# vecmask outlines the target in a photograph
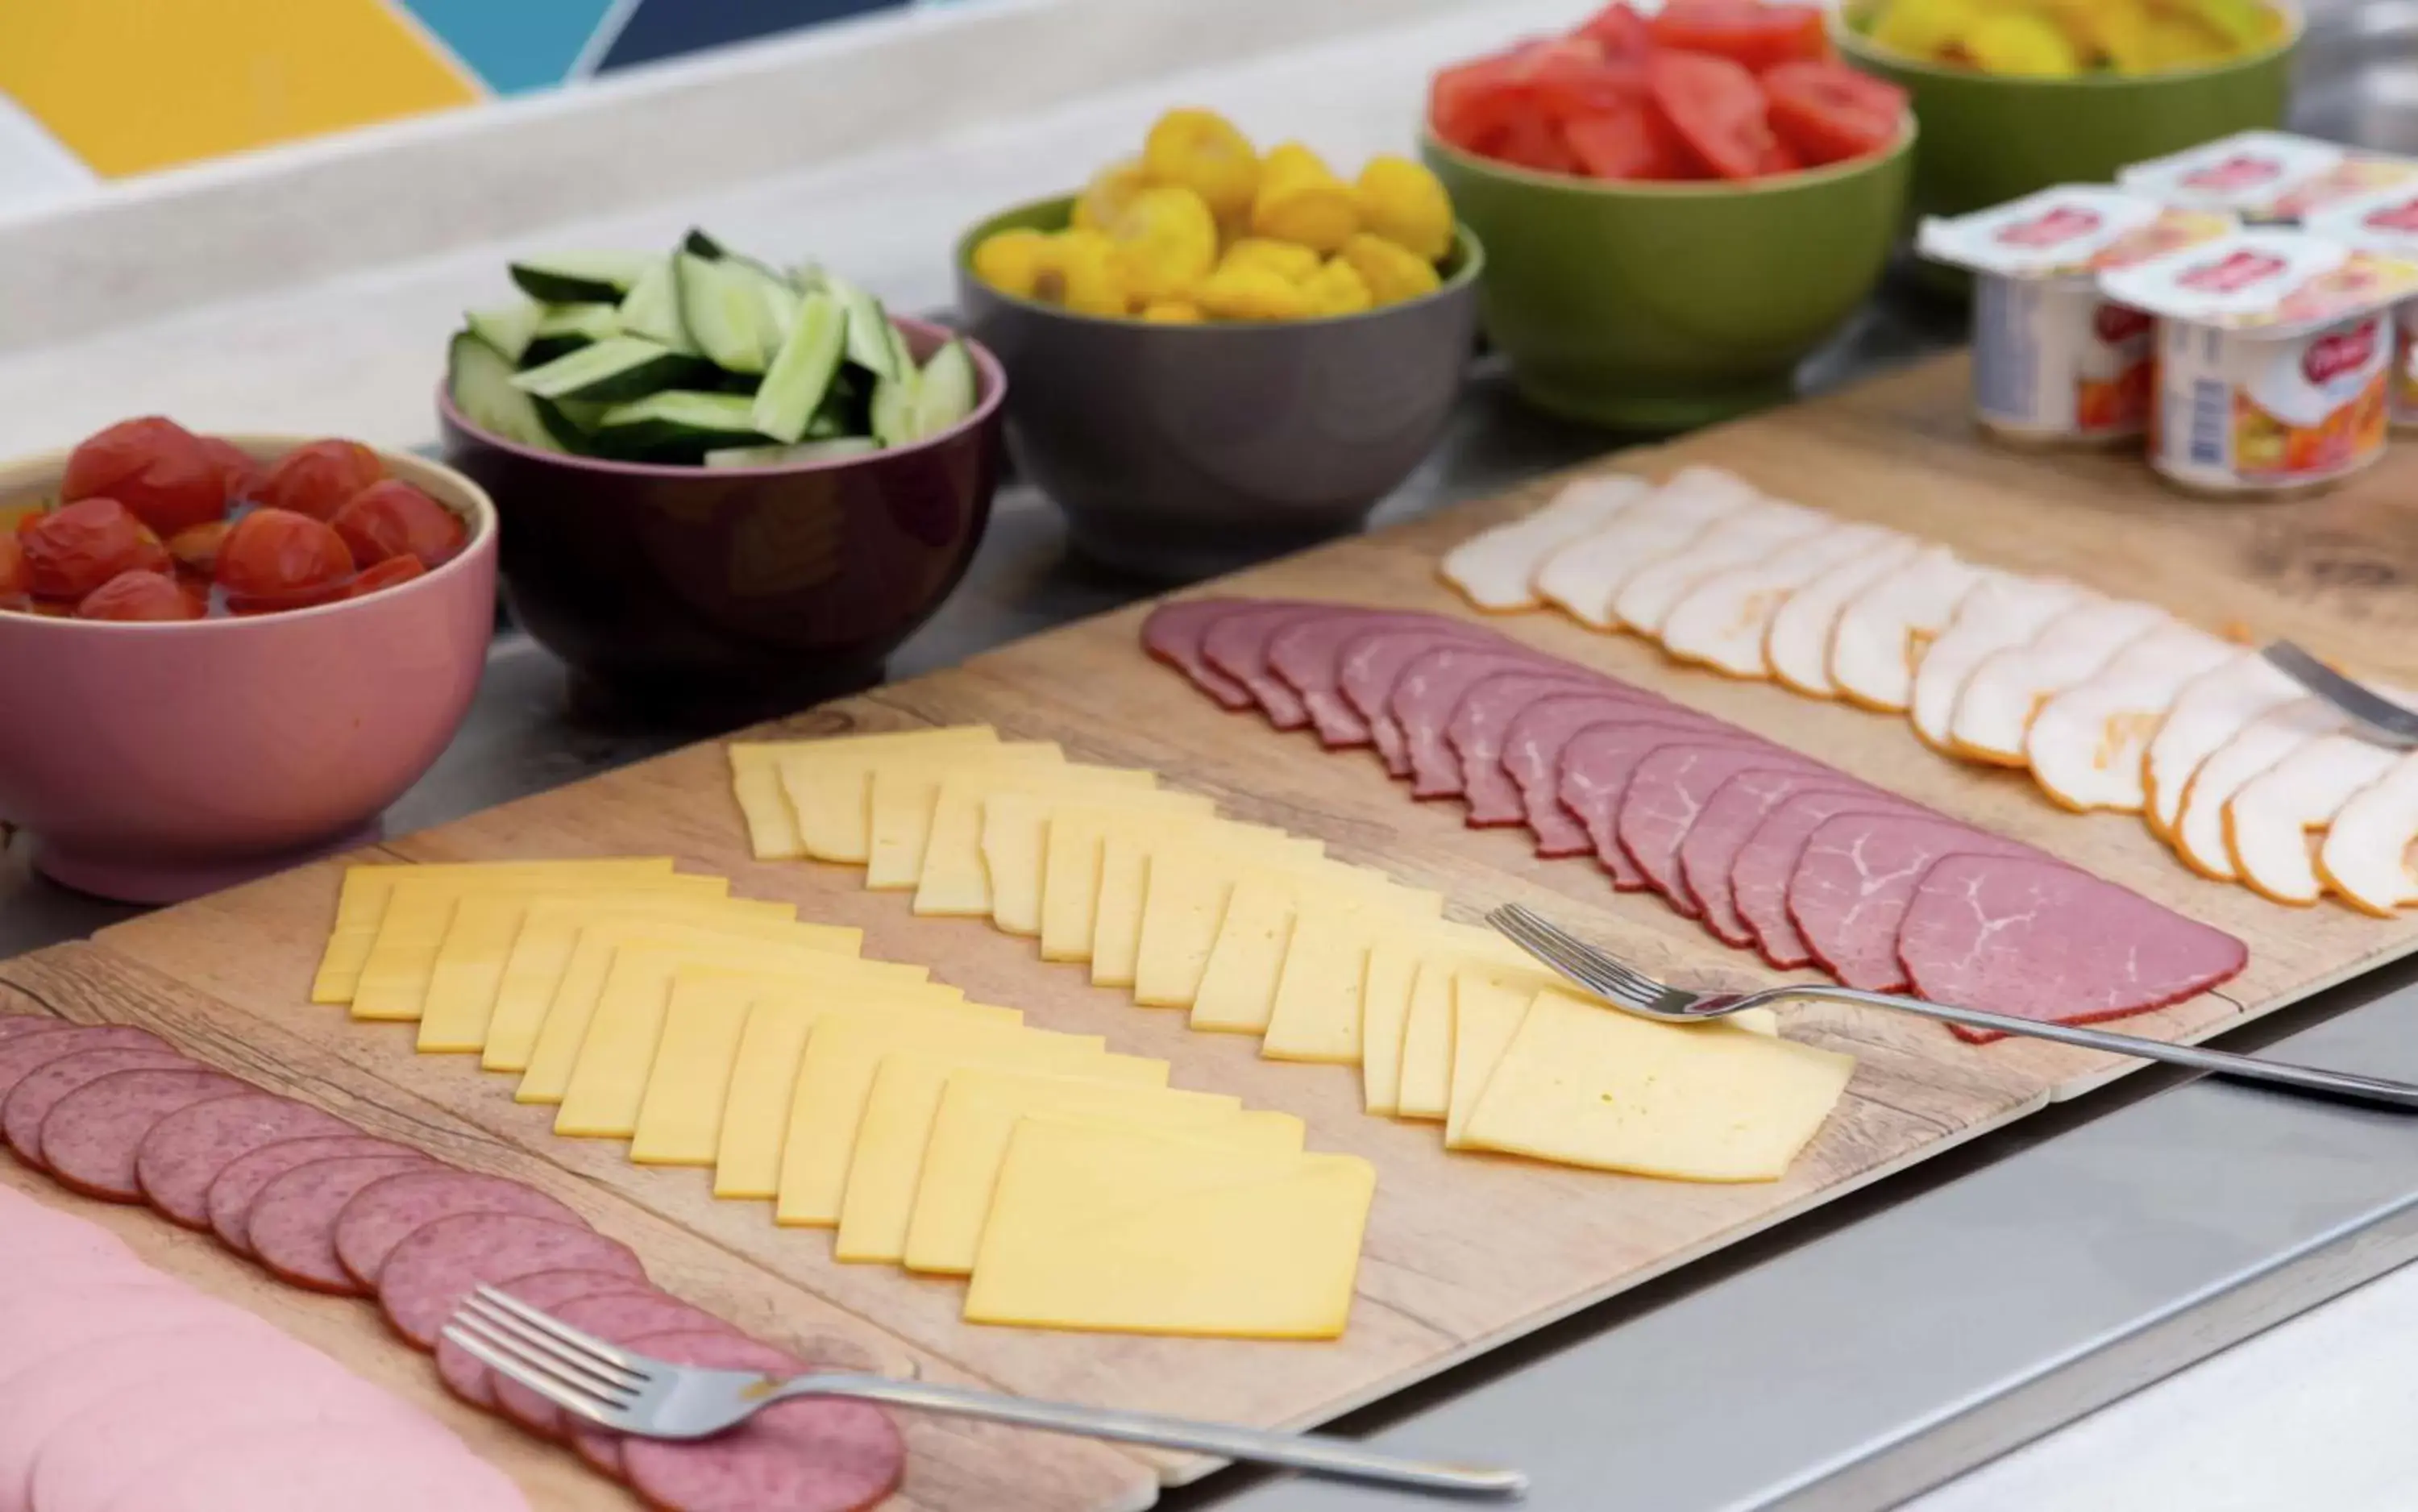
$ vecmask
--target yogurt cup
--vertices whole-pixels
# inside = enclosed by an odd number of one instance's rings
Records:
[[[2119,185],[2174,207],[2228,213],[2254,224],[2296,224],[2313,211],[2338,200],[2394,186],[2418,182],[2418,161],[2353,150],[2334,143],[2283,132],[2257,130],[2219,139],[2183,152],[2124,168],[2118,175]]]
[[[2237,227],[2227,214],[2172,209],[2146,197],[2104,186],[2072,185],[2043,191],[2005,206],[1952,219],[1928,218],[1921,227],[1917,245],[1924,256],[1969,269],[1974,274],[1973,401],[1978,424],[1997,437],[2025,444],[2104,444],[2138,438],[2148,427],[2155,387],[2153,319],[2104,298],[2095,280],[2099,271],[2146,263],[2224,237]]]
[[[2356,249],[2418,262],[2418,186],[2405,184],[2335,202],[2309,214],[2303,227],[2313,235]],[[2395,341],[2388,389],[2388,419],[2396,428],[2418,429],[2418,299],[2405,300],[2395,311]]]
[[[2320,488],[2363,470],[2382,456],[2386,436],[2386,391],[2394,347],[2394,308],[2418,293],[2418,264],[2341,245],[2298,229],[2264,228],[2239,231],[2189,252],[2100,275],[2105,297],[2158,317],[2158,405],[2150,461],[2165,479],[2193,492],[2237,496],[2275,496]]]

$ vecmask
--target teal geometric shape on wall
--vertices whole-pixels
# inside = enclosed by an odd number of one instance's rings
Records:
[[[402,0],[403,5],[500,96],[555,86],[565,80],[604,17],[616,8],[614,0]]]

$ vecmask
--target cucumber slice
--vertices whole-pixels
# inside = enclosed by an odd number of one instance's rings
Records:
[[[546,313],[546,307],[533,300],[522,299],[514,304],[467,312],[465,318],[468,329],[512,363],[518,364],[523,359],[530,342]]]
[[[526,366],[539,366],[583,347],[622,333],[616,305],[603,304],[553,305],[545,310],[520,359]]]
[[[675,278],[681,321],[703,355],[718,366],[734,373],[760,374],[766,370],[773,344],[765,341],[772,322],[758,282],[751,273],[684,252],[675,257]]]
[[[618,302],[642,277],[652,259],[646,254],[611,252],[571,252],[516,260],[510,264],[510,274],[515,283],[531,298],[548,303]]]
[[[824,274],[825,291],[843,304],[848,312],[847,359],[880,378],[894,377],[900,373],[888,335],[891,328],[880,303],[864,289],[838,276]]]
[[[696,347],[681,320],[675,276],[670,257],[655,261],[620,303],[619,316],[623,332],[656,342],[675,351],[696,353]]]
[[[794,266],[789,272],[789,283],[801,294],[825,292],[827,287],[827,276],[820,265],[812,261],[806,261]]]
[[[696,359],[638,337],[618,336],[588,345],[537,368],[526,370],[512,378],[512,386],[527,393],[552,400],[623,401],[639,398],[674,387],[697,374],[704,365]]]
[[[594,434],[602,415],[611,406],[596,403],[577,401],[554,401],[532,398],[531,403],[546,431],[562,449],[574,452],[589,452],[595,449]]]
[[[706,452],[703,464],[709,468],[764,467],[844,459],[878,452],[883,448],[870,436],[853,435],[809,442],[792,446],[751,447],[715,450]]]
[[[902,376],[917,374],[917,365],[903,330],[884,315],[882,328],[890,351],[894,373]]]
[[[720,260],[725,254],[725,248],[699,228],[691,228],[683,237],[680,250],[709,260]]]
[[[801,296],[772,269],[745,259],[727,259],[720,267],[754,283],[759,304],[759,335],[763,338],[768,358],[777,354],[797,323]]]
[[[962,341],[953,340],[941,348],[920,373],[916,398],[915,435],[918,439],[937,435],[963,421],[974,409],[977,398],[977,379],[973,365]]]
[[[747,396],[670,389],[610,408],[604,415],[595,434],[599,445],[618,453],[635,454],[671,451],[703,451],[759,443],[762,439],[752,420],[753,400]]]
[[[911,369],[903,377],[886,377],[877,381],[871,404],[871,428],[874,437],[888,447],[906,445],[915,439],[920,380]]]
[[[831,387],[843,355],[848,320],[846,308],[827,295],[816,294],[802,299],[792,329],[771,364],[754,400],[753,419],[757,430],[781,443],[793,444],[802,438]]]
[[[473,331],[463,331],[452,337],[448,353],[448,387],[454,404],[474,425],[507,440],[543,451],[563,451],[550,433],[530,396],[514,387],[513,362]]]

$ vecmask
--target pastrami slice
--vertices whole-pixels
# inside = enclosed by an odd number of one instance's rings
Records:
[[[208,1192],[220,1173],[238,1158],[267,1145],[303,1137],[353,1135],[359,1132],[332,1114],[275,1093],[253,1092],[195,1104],[161,1119],[145,1138],[136,1153],[136,1179],[146,1200],[159,1212],[187,1228],[203,1229],[209,1225]]]
[[[1702,910],[1682,879],[1681,848],[1717,793],[1734,775],[1752,771],[1829,771],[1817,763],[1776,747],[1758,748],[1725,739],[1721,741],[1668,744],[1651,752],[1636,766],[1614,818],[1616,841],[1653,889],[1684,916],[1694,917]]]
[[[1648,715],[1615,723],[1598,724],[1579,733],[1564,747],[1559,762],[1558,794],[1564,806],[1584,826],[1598,860],[1621,891],[1641,891],[1649,885],[1645,875],[1621,845],[1617,832],[1618,814],[1637,768],[1657,750],[1682,744],[1728,744],[1746,751],[1773,749],[1742,731],[1716,734],[1698,724],[1663,722]]]
[[[1458,796],[1464,790],[1461,764],[1446,737],[1451,717],[1465,695],[1491,678],[1512,674],[1559,670],[1569,665],[1541,653],[1516,647],[1444,646],[1431,650],[1404,665],[1388,698],[1387,711],[1402,733],[1413,782],[1413,797],[1423,800]]]
[[[1619,692],[1621,685],[1580,668],[1540,669],[1492,677],[1467,692],[1453,710],[1444,732],[1460,768],[1469,825],[1481,828],[1522,824],[1527,817],[1522,788],[1507,771],[1504,759],[1507,738],[1519,715],[1537,702],[1555,696]]]
[[[1273,725],[1279,730],[1298,729],[1310,723],[1307,709],[1296,691],[1269,668],[1266,652],[1270,640],[1285,628],[1339,611],[1314,604],[1277,602],[1219,618],[1208,626],[1202,641],[1202,653],[1209,665],[1246,688]]]
[[[1602,691],[1556,695],[1530,703],[1514,717],[1505,734],[1500,765],[1521,791],[1526,823],[1537,838],[1537,853],[1543,858],[1585,855],[1594,848],[1584,822],[1564,805],[1560,795],[1561,759],[1570,742],[1584,730],[1647,720],[1669,725],[1718,730],[1726,726],[1650,694],[1615,684]]]
[[[1234,711],[1248,709],[1254,704],[1248,690],[1206,662],[1201,646],[1208,629],[1222,617],[1261,605],[1262,601],[1216,598],[1175,601],[1159,604],[1145,619],[1140,638],[1148,655],[1177,669],[1222,706]]]
[[[1831,769],[1810,764],[1794,768],[1751,767],[1730,775],[1713,794],[1688,831],[1679,851],[1680,882],[1706,927],[1730,946],[1752,948],[1756,940],[1753,931],[1739,912],[1732,884],[1733,864],[1761,824],[1781,803],[1800,793],[1818,791],[1852,794],[1868,790]]]
[[[1338,687],[1352,709],[1361,716],[1390,776],[1408,777],[1413,771],[1403,732],[1390,712],[1390,700],[1398,679],[1407,665],[1431,650],[1456,645],[1482,645],[1500,649],[1512,644],[1504,637],[1480,626],[1445,623],[1434,627],[1370,630],[1345,642],[1338,662]]]
[[[2247,962],[2247,948],[2237,938],[2170,910],[2129,890],[2043,857],[1965,855],[1943,858],[1924,875],[1898,931],[1897,951],[1915,993],[1925,999],[2038,1021],[2082,1024],[2142,1013],[2187,1000],[2235,977]],[[1958,1028],[1958,1036],[1979,1044],[2003,1036]]]
[[[1788,903],[1791,879],[1814,832],[1832,817],[1850,814],[1909,815],[1936,819],[1940,817],[1912,802],[1879,792],[1821,787],[1795,793],[1776,804],[1742,847],[1731,867],[1731,896],[1739,916],[1752,935],[1755,947],[1768,964],[1788,970],[1814,964],[1814,955],[1791,916]]]
[[[1340,689],[1341,660],[1348,642],[1373,630],[1451,629],[1454,622],[1441,616],[1421,612],[1356,611],[1339,607],[1332,612],[1289,624],[1269,639],[1264,658],[1269,670],[1295,690],[1323,745],[1333,750],[1369,745],[1372,739],[1369,725]]]
[[[1827,819],[1811,834],[1791,878],[1786,898],[1789,915],[1820,967],[1845,985],[1868,991],[1896,992],[1909,985],[1898,954],[1899,931],[1926,875],[1938,862],[1953,856],[2038,857],[2030,848],[1944,817],[1902,814],[1848,814]]]

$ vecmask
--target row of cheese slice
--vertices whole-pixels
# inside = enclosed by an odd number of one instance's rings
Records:
[[[861,958],[859,930],[799,922],[792,905],[731,899],[726,878],[676,874],[668,858],[349,868],[313,996],[366,1020],[414,1021],[420,1050],[479,1056],[486,1069],[518,1075],[518,1101],[557,1106],[557,1133],[627,1139],[640,1164],[711,1167],[717,1197],[772,1201],[781,1225],[834,1229],[836,1258],[970,1277],[964,1314],[972,1322],[1234,1336],[1328,1337],[1345,1327],[1375,1178],[1365,1161],[1305,1152],[1302,1122],[1287,1114],[1245,1110],[1235,1097],[1171,1089],[1166,1062],[1110,1053],[1103,1039],[1029,1028],[1016,1010],[971,1002],[919,967]]]
[[[2374,743],[2252,651],[2144,603],[2101,596],[2072,583],[1979,567],[1940,545],[1766,496],[1726,471],[1691,466],[1660,485],[1624,475],[1575,481],[1538,512],[1469,538],[1443,557],[1441,573],[1478,608],[1505,613],[1551,605],[1595,629],[1645,634],[1678,660],[1905,716],[1921,741],[1947,755],[2029,771],[2044,794],[2070,809],[2139,813],[2189,867],[2216,880],[2239,880],[2277,902],[2309,906],[2330,892],[2357,909],[2385,916],[2418,900],[2409,849],[2418,834],[2418,759]]]
[[[1087,965],[1093,984],[1127,990],[1141,1006],[1185,1012],[1195,1030],[1256,1035],[1269,1059],[1358,1065],[1370,1111],[1444,1123],[1445,1144],[1646,1176],[1716,1182],[1777,1180],[1822,1125],[1852,1074],[1853,1059],[1779,1038],[1768,1013],[1736,1024],[1683,1029],[1639,1020],[1555,990],[1552,977],[1492,932],[1443,919],[1441,897],[1326,856],[1318,842],[1217,817],[1205,798],[1158,787],[1150,772],[1069,762],[1054,743],[1002,741],[987,725],[818,741],[732,744],[733,785],[759,859],[808,859],[865,865],[869,886],[911,892],[917,914],[984,917],[1004,932],[1033,938],[1043,959]]]

